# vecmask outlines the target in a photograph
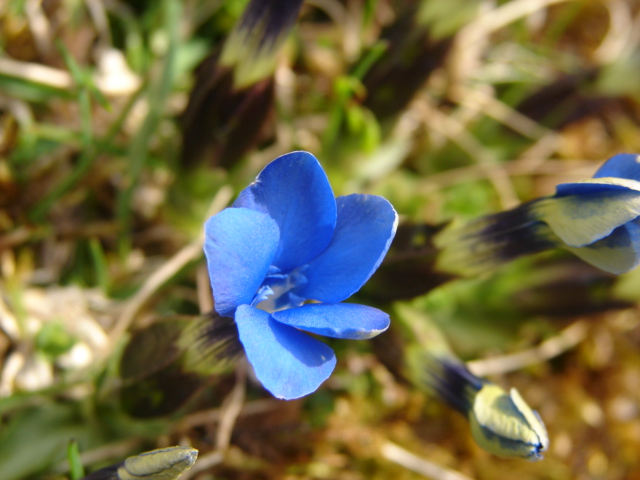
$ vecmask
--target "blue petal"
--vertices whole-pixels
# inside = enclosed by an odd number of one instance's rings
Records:
[[[355,194],[337,198],[338,216],[333,239],[327,250],[310,263],[309,268],[303,272],[309,281],[295,290],[296,294],[304,298],[330,303],[338,303],[344,300],[360,289],[378,267],[387,251],[395,234],[398,218],[396,212],[388,201],[380,196]]]
[[[273,320],[270,314],[247,305],[241,305],[236,311],[235,318],[241,340],[249,361],[252,365],[257,377],[266,389],[276,397],[288,400],[298,398],[313,392],[329,377],[335,367],[336,361],[333,351],[325,344],[296,329]]]
[[[329,337],[348,339],[369,339],[381,333],[387,329],[390,322],[389,315],[378,309],[362,305],[354,304],[336,303],[338,304],[308,304],[298,308],[283,310],[272,313],[272,318],[284,324],[316,334]]]
[[[568,246],[579,247],[590,244],[607,236],[615,229],[640,215],[640,183],[632,180],[607,178],[602,178],[577,183],[558,185],[558,191],[562,195],[541,199],[532,205],[532,211],[535,216],[549,225],[553,232],[565,242]]]
[[[640,182],[622,178],[617,178],[608,177],[604,178],[589,179],[576,182],[560,184],[556,186],[556,191],[555,198],[571,195],[585,195],[612,194],[633,191],[640,191]]]
[[[605,271],[615,274],[621,274],[629,271],[637,266],[640,262],[640,220],[637,219],[614,230],[611,235],[589,245],[584,247],[569,247],[568,249],[583,260]]]
[[[640,156],[633,154],[619,154],[606,161],[595,174],[593,178],[609,177],[622,178],[638,181],[640,181]]]
[[[215,301],[215,309],[221,316],[230,316],[238,305],[250,303],[267,274],[278,245],[279,236],[277,224],[266,214],[243,208],[228,208],[209,219],[205,224],[205,238],[204,251],[206,256],[211,285]]]
[[[265,213],[275,220],[280,230],[280,245],[273,262],[283,273],[287,273],[293,269],[307,263],[323,251],[331,240],[336,221],[336,208],[334,196],[325,173],[314,156],[306,152],[293,152],[277,158],[265,167],[252,184],[241,193],[233,206],[247,208]]]

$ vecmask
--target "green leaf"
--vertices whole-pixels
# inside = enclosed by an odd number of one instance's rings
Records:
[[[84,469],[80,459],[78,444],[76,440],[72,440],[68,443],[67,450],[67,456],[70,467],[71,480],[77,480],[81,479],[84,475]]]
[[[46,404],[24,410],[10,419],[0,435],[0,464],[2,468],[2,480],[21,480],[44,471],[53,464],[64,459],[65,446],[70,439],[75,439],[85,448],[91,448],[106,441],[94,426],[80,415],[77,404],[64,402],[51,402]]]

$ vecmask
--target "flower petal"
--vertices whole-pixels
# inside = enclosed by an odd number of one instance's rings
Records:
[[[548,224],[556,235],[569,246],[580,247],[594,242],[609,235],[613,230],[640,215],[640,182],[622,179],[603,178],[601,179],[558,185],[558,195],[537,201],[533,206],[533,211],[538,218]]]
[[[228,208],[209,219],[205,224],[205,238],[204,251],[206,256],[211,285],[215,301],[215,309],[221,316],[230,316],[238,305],[250,303],[264,279],[277,249],[279,237],[278,227],[273,219],[263,213],[243,208]]]
[[[601,269],[610,273],[617,274],[625,273],[636,267],[640,262],[640,221],[637,219],[616,229],[608,236],[598,241],[583,247],[568,247],[569,250],[583,260]]]
[[[286,274],[293,269],[309,262],[324,250],[331,240],[336,221],[336,208],[334,196],[326,175],[316,158],[309,153],[300,151],[287,154],[277,158],[265,167],[251,185],[242,191],[233,207],[242,207],[265,213],[275,220],[280,230],[280,245],[272,263]]]
[[[313,392],[331,375],[336,363],[334,352],[328,346],[304,333],[274,320],[269,313],[247,305],[241,305],[236,311],[235,317],[241,339],[249,361],[252,365],[257,377],[266,389],[276,397],[288,400],[298,398]]]
[[[592,178],[611,177],[629,179],[631,180],[640,181],[640,156],[635,154],[619,154],[606,161],[595,174]]]
[[[387,329],[390,322],[389,315],[378,309],[362,305],[341,303],[333,304],[324,304],[308,304],[298,308],[282,310],[272,313],[272,318],[281,323],[319,335],[336,338],[351,339],[369,339],[381,333]]]
[[[360,289],[378,267],[387,251],[395,234],[398,220],[396,212],[387,200],[380,196],[355,194],[336,198],[338,211],[336,227],[331,244],[322,254],[312,261],[304,272],[308,282],[294,290],[296,294],[304,298],[330,303],[339,303]]]
[[[560,184],[556,186],[556,191],[555,198],[572,195],[584,195],[611,194],[627,192],[640,191],[640,182],[624,178],[607,177],[605,178],[599,178],[587,179],[582,181]]]

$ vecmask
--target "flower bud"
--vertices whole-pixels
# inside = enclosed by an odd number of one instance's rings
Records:
[[[537,460],[542,458],[541,452],[547,450],[549,441],[546,429],[538,413],[529,407],[514,387],[508,393],[500,387],[492,383],[486,383],[475,396],[468,416],[473,436],[477,444],[489,452],[499,456],[524,458],[530,460]]]
[[[126,459],[123,466],[118,469],[118,478],[121,480],[137,480],[141,479],[154,480],[176,480],[187,470],[192,467],[197,458],[198,450],[188,447],[173,446],[154,450],[130,457]]]

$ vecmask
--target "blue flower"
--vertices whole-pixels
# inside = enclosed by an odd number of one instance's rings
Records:
[[[554,196],[540,201],[533,205],[532,213],[546,223],[557,238],[563,243],[565,248],[587,262],[603,270],[617,274],[626,272],[636,267],[640,262],[640,168],[640,156],[621,153],[611,158],[597,171],[592,179],[558,185]]]
[[[437,264],[440,269],[451,272],[465,274],[477,274],[500,263],[520,256],[554,248],[565,248],[587,262],[605,271],[616,274],[624,273],[636,267],[640,262],[640,155],[620,154],[609,159],[596,173],[592,179],[558,185],[555,195],[538,199],[511,210],[480,218],[461,226],[455,226],[441,233],[435,242],[442,250]]]
[[[389,202],[380,196],[356,194],[335,198],[323,169],[313,155],[306,152],[294,152],[279,157],[264,168],[253,183],[242,192],[234,204],[208,220],[205,225],[205,251],[216,310],[220,315],[234,318],[247,357],[265,388],[278,398],[293,399],[312,393],[332,373],[336,362],[334,353],[328,346],[304,332],[335,338],[368,339],[389,328],[389,316],[380,310],[361,305],[340,303],[359,290],[380,264],[390,245],[397,227],[397,214]]]

